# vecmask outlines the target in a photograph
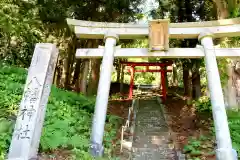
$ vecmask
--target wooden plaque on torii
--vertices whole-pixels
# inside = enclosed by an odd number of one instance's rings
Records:
[[[157,51],[168,50],[169,48],[169,20],[167,19],[159,19],[157,20],[153,20],[149,22],[149,45],[150,51]]]

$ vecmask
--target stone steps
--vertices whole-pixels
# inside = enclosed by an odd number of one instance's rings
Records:
[[[172,143],[172,140],[170,139],[162,138],[158,138],[155,137],[151,138],[147,138],[143,140],[142,139],[139,143],[138,139],[134,139],[133,144],[134,142],[133,146],[135,146],[135,144],[139,146],[140,143],[143,147],[146,143],[146,145],[160,146],[161,144],[161,146],[166,144],[167,145]],[[144,145],[142,145],[143,143]]]
[[[169,149],[170,150],[174,149],[174,147],[172,143],[166,143],[168,142],[161,144],[154,144],[146,142],[145,144],[141,143],[139,143],[135,142],[132,147],[133,147],[133,150],[140,150],[142,149],[149,150],[147,149],[151,150],[155,150],[153,149],[160,150],[165,150]]]
[[[140,149],[132,152],[136,153],[132,156],[132,160],[168,160],[172,159],[175,160],[176,154],[174,151],[170,150],[148,150]]]
[[[161,109],[161,107],[157,102],[156,100],[140,100],[136,118],[135,123],[135,127],[132,148],[132,152],[131,159],[134,160],[171,160],[171,159],[175,160],[177,156],[177,154],[174,149],[174,147],[172,143],[171,136],[169,133],[168,127],[166,122],[165,121],[163,113]]]

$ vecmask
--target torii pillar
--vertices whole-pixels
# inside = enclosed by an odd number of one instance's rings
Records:
[[[208,82],[208,86],[210,91],[210,95],[212,107],[212,110],[214,121],[215,130],[216,134],[217,148],[216,152],[217,160],[233,160],[236,158],[233,158],[232,144],[229,130],[227,116],[225,108],[223,93],[221,85],[219,73],[216,59],[216,55],[215,50],[213,44],[213,38],[212,40],[213,35],[210,33],[201,33],[198,38],[204,48],[206,67]]]
[[[107,33],[104,38],[105,42],[105,45],[103,57],[101,69],[99,82],[98,85],[97,96],[96,100],[95,109],[93,120],[92,129],[91,140],[91,144],[90,148],[91,150],[91,154],[95,157],[100,157],[102,156],[104,152],[104,148],[102,144],[103,140],[104,133],[104,129],[106,117],[108,101],[110,87],[111,81],[111,77],[113,66],[115,47],[118,40],[118,36],[114,33]]]

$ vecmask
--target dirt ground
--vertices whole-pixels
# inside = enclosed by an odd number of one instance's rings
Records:
[[[130,100],[110,100],[108,106],[108,108],[107,113],[113,115],[115,115],[124,119],[125,118],[126,118],[128,114],[128,110],[130,106],[131,108],[132,101]]]
[[[191,105],[187,105],[186,101],[183,99],[179,97],[169,96],[166,102],[165,106],[165,110],[169,118],[167,122],[169,126],[173,136],[172,136],[177,150],[179,150],[183,151],[184,146],[188,144],[189,137],[198,139],[200,136],[204,136],[209,135],[211,126],[212,125],[208,122],[211,122],[211,115],[200,115],[196,114],[195,108]],[[208,159],[207,160],[215,159],[214,155],[208,155],[209,151],[213,150],[214,146],[214,140],[211,140],[213,141],[207,143],[207,148],[203,150],[201,150],[201,153],[193,156],[191,157],[196,157],[202,160]],[[189,157],[191,155],[186,155]]]
[[[198,133],[196,133],[198,129],[196,122],[196,117],[197,119],[194,109],[190,107],[192,106],[187,106],[184,101],[179,98],[172,97],[168,97],[166,104],[166,111],[167,115],[171,118],[167,122],[169,126],[173,133],[177,134],[177,141],[176,145],[177,149],[182,149],[185,144],[187,144],[187,139],[190,135],[191,136]]]
[[[53,151],[50,153],[42,153],[39,155],[39,159],[37,160],[70,160],[71,158],[70,159],[71,152],[67,150],[62,149],[58,149],[54,151]]]

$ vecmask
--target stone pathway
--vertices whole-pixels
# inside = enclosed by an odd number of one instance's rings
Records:
[[[132,160],[173,160],[177,159],[177,156],[172,143],[170,137],[169,131],[166,123],[164,117],[161,107],[157,101],[156,99],[152,99],[148,100],[140,100],[139,102],[139,106],[137,110],[137,113],[134,134],[132,149]]]

